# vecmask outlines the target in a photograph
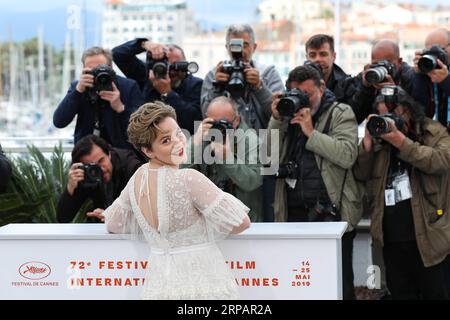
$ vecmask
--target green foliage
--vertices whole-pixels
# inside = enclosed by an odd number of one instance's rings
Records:
[[[13,178],[8,189],[8,193],[0,195],[0,226],[12,223],[57,223],[57,212],[56,210],[58,201],[67,184],[67,174],[69,170],[70,163],[65,158],[61,143],[54,150],[50,158],[46,158],[39,149],[33,146],[28,146],[29,153],[24,157],[12,157]],[[85,213],[92,209],[92,203],[88,201],[80,210],[72,222],[83,223],[87,221]]]

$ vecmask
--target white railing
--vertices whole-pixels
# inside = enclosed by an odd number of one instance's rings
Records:
[[[62,143],[64,153],[65,152],[71,152],[73,148],[73,137],[0,137],[0,141],[2,148],[5,153],[15,154],[19,154],[28,153],[27,145],[33,145],[38,148],[41,152],[45,153],[49,153],[53,152],[55,146],[57,146]]]

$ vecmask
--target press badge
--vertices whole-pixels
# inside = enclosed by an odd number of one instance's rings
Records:
[[[393,187],[395,191],[395,199],[396,203],[406,200],[410,199],[412,198],[412,194],[409,176],[408,176],[407,172],[404,172],[404,173],[396,177],[395,178],[392,183]]]
[[[385,192],[385,202],[386,206],[395,206],[396,202],[395,194],[395,190],[393,189],[386,189]]]

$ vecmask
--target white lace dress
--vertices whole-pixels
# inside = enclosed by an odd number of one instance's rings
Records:
[[[105,212],[105,223],[108,231],[115,233],[131,233],[143,236],[150,246],[149,266],[146,272],[144,288],[141,299],[239,299],[237,285],[215,241],[226,238],[233,228],[239,226],[250,211],[243,203],[231,195],[222,191],[200,172],[190,169],[174,169],[167,167],[152,170],[146,163],[135,173],[119,197]]]

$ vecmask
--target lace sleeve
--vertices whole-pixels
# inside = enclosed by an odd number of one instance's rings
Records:
[[[245,206],[242,202],[233,196],[221,190],[205,176],[201,173],[192,169],[186,169],[186,185],[192,201],[194,205],[205,217],[209,236],[216,240],[221,240],[230,234],[234,227],[240,226],[243,222],[244,218],[248,216],[249,208]]]
[[[137,236],[142,234],[141,230],[132,209],[130,198],[130,188],[132,188],[134,179],[132,177],[129,182],[120,195],[114,202],[113,204],[106,209],[104,213],[105,217],[105,222],[106,228],[110,233],[123,234],[130,234],[138,239]]]

